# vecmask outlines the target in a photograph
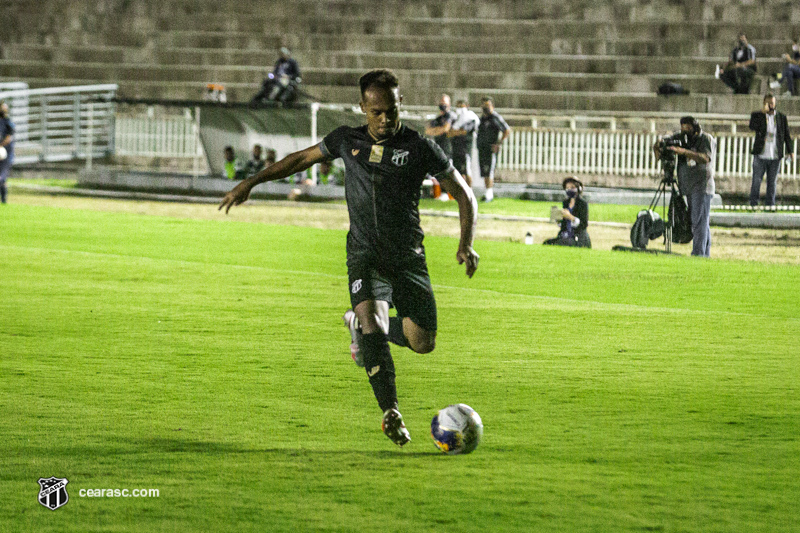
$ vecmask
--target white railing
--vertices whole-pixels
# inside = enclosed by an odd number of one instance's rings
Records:
[[[49,161],[59,161],[106,156],[113,153],[114,103],[117,85],[78,86],[40,89],[20,89],[0,91],[0,99],[9,103],[11,118],[15,123],[15,163],[27,163]]]
[[[521,128],[512,128],[512,133],[502,147],[498,160],[498,168],[517,171],[583,174],[610,174],[636,176],[653,175],[660,172],[660,165],[651,150],[659,135],[649,132],[633,132],[597,130],[547,129]],[[750,152],[753,134],[720,132],[715,135],[717,140],[716,175],[721,177],[748,176],[752,174],[752,158]],[[794,159],[782,162],[781,173],[782,178],[799,178],[797,157],[798,147],[797,139],[793,140]]]
[[[194,118],[189,111],[182,116],[140,117],[142,116],[119,115],[116,118],[115,139],[116,155],[124,156],[178,158],[194,158],[202,156],[202,148],[200,142],[199,111],[195,110]]]

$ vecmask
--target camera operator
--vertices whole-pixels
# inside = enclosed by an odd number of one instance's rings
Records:
[[[710,204],[715,192],[714,169],[716,154],[716,141],[713,136],[703,131],[696,119],[688,115],[680,119],[681,130],[656,142],[653,147],[657,158],[667,157],[667,154],[662,154],[662,150],[669,150],[678,155],[677,173],[680,193],[687,197],[693,230],[693,242],[692,255],[709,257],[711,244],[710,225]]]

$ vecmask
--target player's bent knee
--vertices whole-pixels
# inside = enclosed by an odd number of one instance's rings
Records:
[[[409,338],[409,347],[416,353],[424,354],[432,352],[435,348],[436,332],[423,331]]]

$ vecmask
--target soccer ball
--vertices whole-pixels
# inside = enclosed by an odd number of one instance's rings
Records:
[[[482,421],[478,413],[466,404],[456,404],[441,409],[433,418],[431,425],[431,435],[435,444],[442,452],[453,455],[471,453],[478,445],[483,433],[483,426]]]

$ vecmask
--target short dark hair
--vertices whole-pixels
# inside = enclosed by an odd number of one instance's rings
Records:
[[[233,147],[229,145],[224,148],[224,151],[234,151]]]
[[[366,73],[360,78],[359,83],[362,97],[369,88],[376,87],[391,91],[399,86],[399,81],[396,75],[391,70],[385,69],[376,69]]]
[[[680,124],[682,125],[687,124],[691,125],[695,133],[699,133],[701,128],[699,123],[694,117],[690,116],[685,116],[680,118]]]
[[[481,101],[482,103],[489,102],[493,104],[494,106],[494,101],[492,97],[488,96],[484,96]]]
[[[763,101],[767,101],[766,100],[775,98],[775,96],[771,93],[766,93],[764,97]]]

